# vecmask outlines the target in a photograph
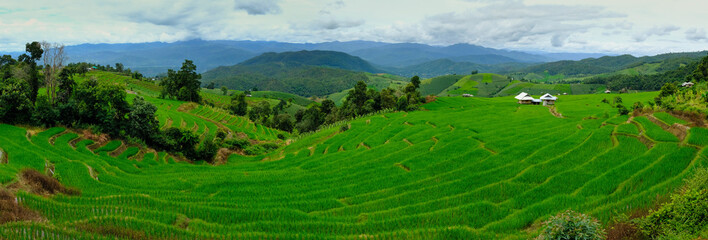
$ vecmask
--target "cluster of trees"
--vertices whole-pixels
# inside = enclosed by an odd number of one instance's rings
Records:
[[[327,99],[320,104],[312,104],[306,109],[298,110],[293,117],[283,111],[290,103],[282,100],[275,106],[271,107],[269,103],[265,101],[259,102],[249,110],[247,105],[245,93],[233,96],[229,109],[234,115],[247,116],[253,121],[271,127],[290,132],[296,130],[300,132],[308,132],[317,130],[322,124],[331,124],[339,121],[353,118],[386,109],[394,109],[402,111],[415,110],[421,104],[426,102],[419,92],[420,82],[420,77],[414,76],[411,81],[402,91],[386,88],[380,91],[369,89],[364,81],[357,82],[353,90],[350,90],[342,106],[338,107],[333,100]]]
[[[140,97],[135,98],[133,105],[126,101],[126,90],[120,85],[102,83],[92,79],[77,84],[73,77],[86,67],[79,64],[64,66],[65,56],[61,45],[34,42],[27,44],[26,52],[16,60],[7,55],[0,57],[0,122],[15,124],[27,124],[48,127],[60,125],[79,128],[89,128],[100,132],[107,133],[113,137],[122,137],[142,141],[157,149],[183,153],[189,159],[210,161],[218,150],[218,145],[212,141],[205,141],[199,144],[199,137],[190,131],[173,128],[161,131],[155,117],[156,107]],[[40,87],[47,88],[47,94],[37,94]],[[51,58],[43,61],[43,66],[37,66],[37,60]],[[39,81],[40,77],[44,77],[44,82]],[[43,74],[39,74],[40,69]]]
[[[180,70],[176,71],[169,69],[167,73],[167,77],[163,78],[160,83],[162,87],[161,97],[163,98],[168,97],[177,99],[183,101],[200,102],[201,98],[199,94],[201,86],[201,75],[196,72],[196,65],[190,60],[185,60]]]

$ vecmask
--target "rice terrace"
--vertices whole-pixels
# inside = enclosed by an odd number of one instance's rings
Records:
[[[541,5],[530,0],[494,2],[443,0],[444,4],[423,3],[404,12],[423,16],[422,8],[441,16],[412,18],[433,23],[407,28],[407,22],[385,20],[349,21],[333,15],[368,12],[407,18],[392,11],[364,10],[349,2],[304,2],[322,7],[317,13],[291,6],[295,1],[234,1],[203,4],[179,1],[165,11],[165,19],[148,18],[140,9],[173,4],[158,1],[121,7],[130,17],[109,11],[94,22],[108,30],[80,30],[76,19],[89,20],[78,13],[75,19],[52,7],[27,11],[54,13],[26,23],[47,32],[16,28],[13,22],[23,16],[16,3],[0,3],[0,15],[11,24],[0,23],[15,35],[0,40],[0,239],[572,239],[708,239],[708,54],[704,29],[683,29],[687,36],[678,38],[671,27],[662,32],[627,35],[619,30],[612,39],[594,28],[567,30],[588,19],[614,26],[620,24],[609,9],[622,9],[608,2],[589,7],[560,2]],[[487,22],[502,7],[512,14],[534,12],[531,17]],[[141,31],[139,35],[106,27],[104,20],[116,21]],[[13,37],[25,33],[29,36],[47,36],[68,44]],[[490,35],[499,25],[519,40]],[[551,35],[526,29],[517,20],[551,31]],[[456,29],[458,17],[480,24]],[[98,2],[83,8],[98,11],[110,7]],[[216,16],[230,17],[250,24],[224,22]],[[454,31],[465,32],[440,39],[435,34]],[[621,19],[643,14],[624,9]],[[372,29],[402,36],[370,35]],[[548,11],[544,8],[566,10],[579,16]],[[635,20],[636,27],[660,30]],[[659,3],[642,6],[647,9],[663,9]],[[184,22],[183,18],[221,28]],[[92,36],[131,37],[108,40]],[[45,24],[69,25],[52,30]],[[402,7],[407,4],[398,0],[387,3]],[[321,16],[307,23],[306,14]],[[180,37],[183,30],[197,35]],[[558,25],[548,25],[550,15]],[[278,35],[263,29],[278,29]],[[326,42],[322,39],[353,40]]]

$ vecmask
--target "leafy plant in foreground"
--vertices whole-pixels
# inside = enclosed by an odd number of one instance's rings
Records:
[[[541,235],[540,235],[535,239],[540,240],[565,239],[588,240],[594,240],[605,239],[605,232],[598,221],[586,215],[569,210],[564,212],[552,217],[545,223],[545,227]]]

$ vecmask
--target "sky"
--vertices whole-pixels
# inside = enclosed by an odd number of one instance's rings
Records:
[[[501,49],[553,52],[581,52],[647,55],[671,52],[699,51],[708,49],[708,1],[690,0],[595,0],[591,1],[563,0],[295,0],[220,0],[198,1],[167,0],[1,0],[0,5],[0,51],[24,51],[24,43],[42,40],[73,45],[85,43],[115,43],[170,42],[199,39],[208,40],[249,40],[303,43],[362,40],[397,43],[404,42],[443,45],[466,43]]]

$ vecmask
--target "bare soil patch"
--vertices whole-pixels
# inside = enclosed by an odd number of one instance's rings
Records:
[[[38,213],[34,211],[28,209],[20,205],[19,204],[16,197],[13,193],[6,189],[0,189],[0,224],[16,221],[39,221],[43,220],[42,216]]]
[[[68,188],[64,186],[56,179],[43,174],[36,170],[30,168],[21,170],[17,179],[18,181],[10,185],[10,189],[22,189],[27,191],[33,194],[39,195],[46,196],[62,193],[68,195],[80,195],[80,191],[78,189]]]

